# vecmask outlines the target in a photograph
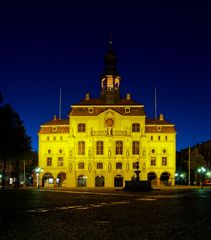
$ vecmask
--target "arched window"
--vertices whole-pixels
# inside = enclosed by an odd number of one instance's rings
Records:
[[[132,144],[132,154],[139,154],[139,141],[133,141]]]
[[[123,153],[123,142],[121,141],[116,141],[116,155],[122,155]]]
[[[86,125],[83,123],[79,123],[78,126],[78,132],[85,132],[86,130]]]
[[[133,123],[132,126],[132,132],[140,132],[140,124],[138,123]]]
[[[96,154],[99,155],[103,155],[104,146],[103,145],[103,141],[97,141],[96,144]]]
[[[79,141],[78,144],[78,155],[85,155],[85,142],[83,141]]]

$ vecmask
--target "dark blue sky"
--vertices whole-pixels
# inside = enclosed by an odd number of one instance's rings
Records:
[[[27,4],[20,1],[9,2],[7,6],[0,2],[0,89],[3,94],[5,103],[10,102],[23,121],[28,133],[32,138],[33,147],[37,150],[37,132],[41,124],[50,120],[59,112],[59,89],[62,88],[62,118],[68,117],[70,106],[84,98],[86,92],[90,92],[91,96],[98,97],[100,86],[100,76],[104,68],[103,58],[108,47],[110,31],[113,36],[113,46],[118,58],[118,71],[122,77],[121,88],[122,97],[128,92],[132,93],[132,99],[145,105],[145,110],[148,117],[154,117],[154,89],[157,88],[157,103],[158,113],[163,113],[165,119],[174,123],[177,130],[177,150],[182,148],[211,139],[211,96],[210,91],[211,69],[211,7],[203,3],[179,4],[177,0],[165,5],[156,0],[156,4],[137,1],[120,1],[115,0],[99,1],[78,0],[53,3],[51,2],[39,4],[35,1]]]

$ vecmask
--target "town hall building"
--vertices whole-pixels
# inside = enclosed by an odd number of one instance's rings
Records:
[[[122,98],[120,94],[121,78],[117,70],[116,63],[116,56],[112,46],[112,42],[110,42],[108,50],[105,56],[105,67],[104,72],[100,78],[100,89],[99,98],[92,98],[91,94],[87,93],[82,101],[72,105],[67,119],[60,119],[55,116],[52,120],[41,125],[38,133],[39,141],[38,149],[39,157],[39,166],[42,170],[39,176],[39,184],[43,186],[84,187],[123,187],[128,180],[133,180],[137,177],[134,171],[137,169],[137,161],[140,167],[140,180],[150,180],[152,185],[175,185],[176,153],[176,133],[174,124],[167,122],[162,114],[156,119],[147,118],[143,105],[134,100],[129,92]]]

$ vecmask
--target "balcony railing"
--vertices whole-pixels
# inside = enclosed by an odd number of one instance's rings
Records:
[[[93,136],[129,136],[129,132],[128,134],[127,131],[109,131],[111,132],[105,131],[92,131],[91,134]]]

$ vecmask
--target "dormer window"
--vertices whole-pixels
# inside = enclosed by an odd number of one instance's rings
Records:
[[[88,113],[92,114],[94,110],[91,106],[89,109],[88,107]]]
[[[125,108],[125,113],[130,113],[130,108]]]
[[[160,132],[162,131],[162,126],[157,126],[157,131]]]
[[[56,132],[57,131],[57,127],[53,127],[52,130],[52,132]]]

